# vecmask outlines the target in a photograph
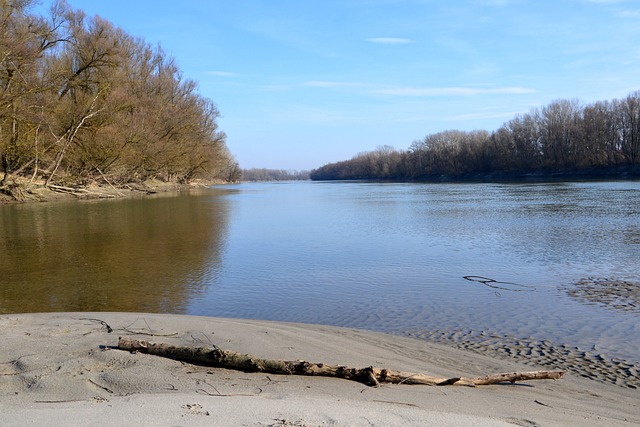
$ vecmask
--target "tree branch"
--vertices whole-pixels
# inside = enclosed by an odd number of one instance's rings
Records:
[[[308,362],[303,360],[295,361],[288,361],[257,358],[251,355],[217,348],[174,346],[169,344],[135,340],[125,337],[120,337],[118,343],[118,349],[149,354],[201,365],[211,366],[248,372],[260,372],[285,375],[300,375],[333,377],[356,381],[372,386],[376,386],[380,383],[385,383],[429,385],[455,385],[472,386],[541,379],[559,379],[564,375],[565,371],[540,371],[505,373],[473,378],[458,377],[446,378],[436,377],[418,373],[412,373],[371,367],[357,368]]]

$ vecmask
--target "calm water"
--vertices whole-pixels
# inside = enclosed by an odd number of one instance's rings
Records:
[[[471,330],[544,340],[590,349],[593,345],[610,355],[640,361],[640,310],[622,310],[578,301],[565,293],[572,283],[589,276],[640,282],[640,182],[525,184],[397,184],[296,182],[290,183],[244,184],[142,199],[53,203],[0,206],[0,313],[52,311],[145,311],[321,323],[397,333],[425,330]],[[465,280],[463,276],[480,276],[507,283],[483,283]]]

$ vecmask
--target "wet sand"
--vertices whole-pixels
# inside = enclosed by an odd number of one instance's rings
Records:
[[[570,286],[565,287],[566,293],[575,299],[586,304],[599,305],[608,309],[636,313],[640,313],[640,282],[620,280],[605,278],[589,277],[581,280]]]
[[[482,331],[468,330],[410,330],[403,333],[405,335],[482,354],[487,354],[504,359],[510,359],[532,366],[566,370],[579,376],[632,389],[640,389],[640,364],[637,359],[631,361],[609,356],[594,346],[587,350],[564,344],[553,343],[547,340],[537,340],[533,338],[518,338],[513,336]],[[588,277],[560,288],[568,295],[584,304],[601,306],[608,310],[630,313],[640,313],[640,283],[609,278]],[[630,345],[636,345],[639,337],[629,337]],[[529,318],[534,318],[535,313],[529,313]]]
[[[637,389],[589,379],[571,370],[560,381],[541,380],[476,387],[450,386],[384,385],[373,388],[351,381],[329,378],[255,374],[193,365],[144,354],[136,354],[114,349],[119,336],[190,346],[215,346],[266,358],[309,361],[360,367],[374,366],[440,376],[478,376],[495,373],[533,370],[534,359],[525,364],[478,353],[481,349],[464,350],[422,340],[350,329],[311,325],[171,315],[118,313],[54,313],[50,314],[10,314],[0,316],[0,424],[97,425],[107,424],[136,425],[250,425],[262,426],[369,425],[431,424],[436,425],[640,425],[640,401]],[[553,352],[536,343],[531,350],[546,353],[546,360],[554,360]],[[609,378],[595,369],[595,378]]]
[[[555,345],[549,342],[531,339],[521,339],[505,335],[488,335],[474,331],[458,332],[439,331],[427,332],[407,332],[407,336],[423,339],[432,342],[446,344],[461,349],[481,354],[490,355],[504,360],[511,359],[530,366],[565,370],[579,376],[596,381],[608,383],[635,390],[640,388],[640,364],[616,358],[612,358],[593,349],[592,351],[584,351],[578,348],[565,345]]]

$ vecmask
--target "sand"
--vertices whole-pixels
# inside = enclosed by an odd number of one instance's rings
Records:
[[[182,345],[218,347],[275,359],[304,360],[357,367],[373,366],[443,376],[472,376],[511,371],[530,371],[533,367],[422,340],[350,329],[311,325],[172,315],[117,313],[0,314],[0,426],[42,425],[227,425],[231,426],[432,425],[457,426],[640,425],[640,391],[584,378],[571,372],[559,380],[538,380],[515,384],[502,384],[472,388],[457,386],[384,385],[374,388],[356,382],[330,378],[287,376],[243,372],[198,366],[140,353],[134,354],[116,349],[118,336]]]

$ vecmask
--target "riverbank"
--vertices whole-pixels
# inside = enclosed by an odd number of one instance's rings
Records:
[[[640,423],[640,404],[635,390],[594,381],[569,373],[559,380],[538,380],[471,388],[460,386],[383,385],[374,389],[352,381],[329,378],[257,374],[191,365],[155,356],[131,353],[115,349],[119,335],[176,345],[218,347],[266,358],[318,362],[359,367],[373,366],[439,376],[477,376],[502,372],[530,371],[532,367],[425,341],[350,329],[311,325],[171,315],[120,313],[51,313],[47,314],[9,314],[0,316],[0,395],[0,409],[3,425],[68,423],[72,418],[77,425],[115,424],[132,425],[144,420],[144,425],[245,425],[268,426],[437,424],[446,425],[631,425]]]
[[[35,202],[43,202],[78,199],[109,199],[144,196],[144,195],[177,191],[183,191],[195,188],[207,187],[221,182],[198,180],[185,184],[155,180],[150,180],[138,183],[130,183],[116,186],[109,184],[94,183],[82,186],[71,186],[53,185],[45,186],[44,180],[37,180],[31,181],[25,178],[15,178],[9,186],[4,187],[0,193],[0,204]]]
[[[617,165],[615,166],[599,166],[560,170],[540,170],[535,172],[521,173],[496,172],[478,173],[469,173],[454,175],[434,175],[421,177],[415,180],[419,182],[489,182],[512,183],[543,183],[566,182],[597,181],[613,181],[640,180],[640,165]]]
[[[532,172],[471,172],[455,174],[442,174],[438,173],[412,176],[401,176],[391,175],[383,177],[372,175],[358,175],[354,176],[348,175],[337,177],[321,175],[314,176],[313,170],[310,175],[312,181],[347,181],[413,183],[543,183],[574,182],[605,181],[635,181],[640,180],[640,165],[597,166],[581,168],[552,170],[553,169],[543,169]]]

